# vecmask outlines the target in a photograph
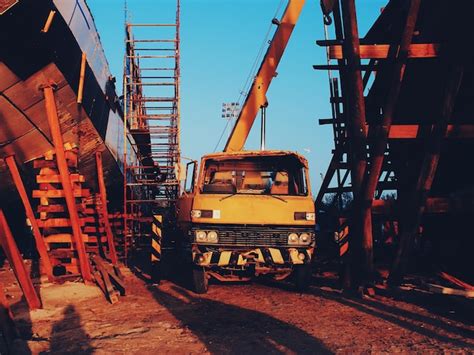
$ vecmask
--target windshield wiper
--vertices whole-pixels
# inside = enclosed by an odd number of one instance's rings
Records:
[[[288,201],[278,196],[270,194],[269,196],[270,196],[283,202],[288,203]]]
[[[228,195],[218,200],[221,201],[222,201],[229,198],[234,196],[238,194],[237,193],[233,193],[233,194]]]

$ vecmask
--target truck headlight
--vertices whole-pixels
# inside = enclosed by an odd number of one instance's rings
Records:
[[[297,244],[299,243],[299,239],[298,234],[294,233],[290,233],[288,237],[288,244]]]
[[[218,235],[216,231],[209,231],[207,234],[207,241],[211,243],[217,243],[218,241]]]
[[[311,221],[315,221],[315,213],[306,213],[306,220]]]
[[[302,233],[299,238],[299,240],[300,244],[307,245],[311,243],[311,236],[307,233]]]
[[[204,231],[199,230],[195,232],[196,242],[206,242],[207,240],[207,233]]]

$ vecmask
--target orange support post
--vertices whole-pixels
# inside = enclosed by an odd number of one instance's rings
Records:
[[[20,253],[15,242],[12,234],[2,210],[0,208],[0,245],[3,249],[15,274],[30,309],[36,309],[41,308],[41,303],[24,264]]]
[[[67,207],[71,220],[74,243],[78,254],[80,270],[83,278],[85,282],[92,281],[90,263],[85,250],[85,246],[82,238],[82,234],[78,212],[71,182],[69,178],[69,171],[65,156],[63,138],[62,138],[53,89],[51,86],[43,87],[44,92],[46,112],[55,150],[58,169],[60,174],[60,178],[64,193]]]
[[[13,180],[23,203],[25,209],[26,215],[30,221],[37,249],[41,259],[44,269],[44,270],[50,282],[54,281],[54,277],[52,271],[52,265],[47,252],[47,248],[41,233],[38,225],[25,188],[16,164],[14,156],[10,156],[4,159],[8,167]]]
[[[102,152],[96,152],[96,158],[99,189],[102,206],[102,216],[108,241],[110,258],[113,264],[116,265],[118,261],[114,242],[114,238],[109,219],[108,215],[107,200],[107,193],[104,181],[103,169],[102,158]]]

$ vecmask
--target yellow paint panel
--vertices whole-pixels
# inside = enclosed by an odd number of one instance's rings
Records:
[[[230,260],[231,256],[231,252],[229,251],[225,251],[221,252],[218,263],[218,266],[224,266],[229,265]]]
[[[277,264],[284,264],[284,261],[281,253],[280,250],[272,248],[270,248],[268,249],[270,253],[274,263]]]

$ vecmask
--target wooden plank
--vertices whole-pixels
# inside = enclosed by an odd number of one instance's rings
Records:
[[[61,182],[59,173],[54,175],[37,175],[36,178],[36,182],[39,183],[59,183]],[[73,183],[84,183],[85,179],[83,175],[77,174],[70,174],[70,181]]]
[[[53,89],[52,87],[45,87],[44,90],[45,105],[48,119],[48,122],[56,152],[56,159],[61,179],[65,199],[72,223],[73,235],[80,262],[80,270],[85,283],[92,280],[89,260],[86,254],[84,243],[82,239],[82,233],[73,189],[69,180],[69,171],[64,151],[63,149],[64,145],[59,122]]]
[[[408,51],[408,58],[433,58],[438,57],[440,50],[440,45],[435,43],[426,43],[424,44],[410,44]],[[387,59],[390,49],[390,45],[384,44],[375,44],[371,45],[360,45],[360,59]],[[343,50],[341,45],[328,46],[329,50],[329,55],[330,59],[343,59]]]
[[[467,290],[468,291],[474,291],[474,286],[471,285],[445,272],[439,272],[438,274],[443,278],[448,281],[454,284]]]
[[[33,209],[31,205],[24,185],[19,172],[14,156],[8,156],[5,160],[17,190],[19,194],[25,209],[25,213],[30,222],[31,225],[36,247],[39,254],[42,265],[49,281],[54,281],[51,262],[48,255],[45,244],[35,217]]]
[[[42,228],[55,228],[72,227],[72,224],[71,219],[67,218],[49,218],[49,219],[42,221],[44,220],[38,220],[37,222],[39,227]],[[79,223],[80,226],[84,226],[85,222],[81,219],[80,218]]]
[[[65,198],[65,195],[64,190],[47,190],[43,191],[39,190],[34,190],[33,193],[33,197],[36,198]],[[88,189],[74,189],[73,191],[74,197],[86,197],[90,196],[90,190]]]
[[[57,204],[55,205],[50,205],[44,206],[46,205],[41,205],[37,207],[37,212],[42,213],[62,213],[67,212],[67,207],[61,204]],[[84,206],[80,205],[76,205],[79,212],[84,212],[85,210]]]
[[[67,233],[61,233],[59,234],[53,234],[45,237],[45,241],[48,243],[71,243],[72,241],[72,235]],[[82,237],[85,243],[89,241],[89,237],[87,234],[83,234]]]
[[[393,125],[390,129],[389,135],[389,139],[414,139],[418,137],[420,132],[424,130],[426,132],[427,130],[430,131],[431,126],[413,125]],[[461,138],[463,139],[474,138],[474,125],[448,125],[445,137],[450,139]]]
[[[14,239],[3,212],[0,208],[0,245],[3,249],[16,276],[28,305],[31,310],[41,308],[41,302],[37,294],[30,277]]]

